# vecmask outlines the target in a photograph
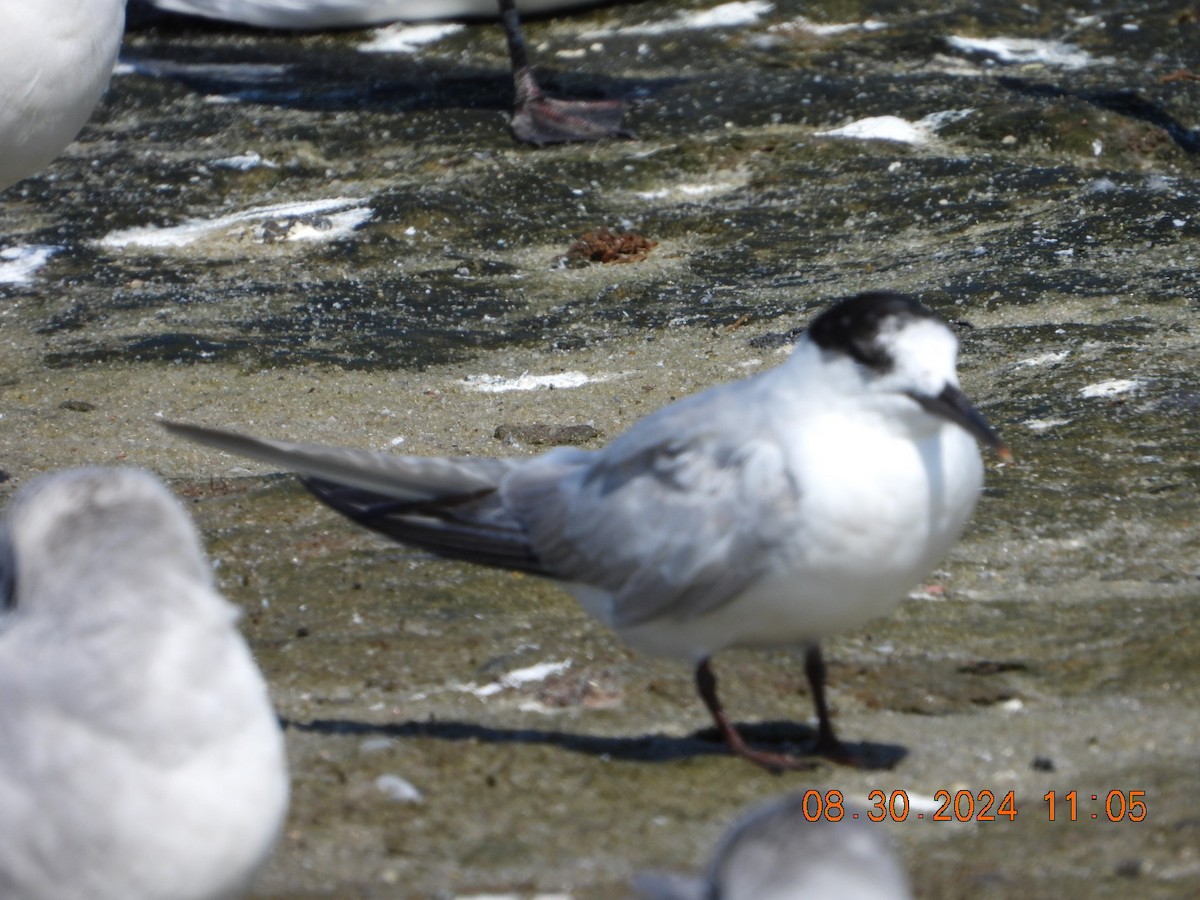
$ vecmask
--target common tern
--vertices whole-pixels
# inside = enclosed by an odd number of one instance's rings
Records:
[[[818,722],[817,751],[838,760],[855,761],[834,734],[824,692],[825,668],[818,641],[892,611],[960,536],[981,492],[983,470],[977,439],[1006,460],[1010,450],[960,389],[956,368],[958,341],[944,320],[909,296],[875,291],[840,301],[811,321],[786,362],[768,371],[682,399],[651,414],[597,452],[566,446],[532,458],[412,457],[269,440],[189,425],[164,423],[172,433],[294,471],[319,499],[363,526],[441,556],[542,575],[563,583],[585,608],[636,649],[691,662],[700,695],[732,751],[772,771],[805,766],[807,761],[749,747],[720,704],[710,658],[727,647],[802,646]]]

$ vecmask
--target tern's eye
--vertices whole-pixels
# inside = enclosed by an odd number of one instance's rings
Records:
[[[895,365],[895,361],[892,355],[881,343],[876,334],[859,341],[852,342],[849,346],[852,357],[878,374],[885,374],[891,371]]]

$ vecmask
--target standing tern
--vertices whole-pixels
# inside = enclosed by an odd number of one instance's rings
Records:
[[[260,439],[189,425],[164,423],[177,435],[296,471],[319,499],[367,528],[441,556],[543,575],[559,581],[592,613],[636,649],[691,662],[698,691],[731,751],[772,771],[807,765],[806,761],[749,747],[721,705],[709,657],[728,647],[802,646],[818,722],[817,751],[835,759],[853,761],[833,731],[825,698],[825,667],[817,641],[891,611],[948,550],[964,528],[981,491],[983,470],[976,439],[1010,460],[1007,446],[960,390],[956,370],[958,341],[944,320],[911,297],[876,291],[842,300],[814,319],[785,363],[759,375],[704,391],[656,411],[598,451],[560,447],[538,457],[518,459],[411,457]]]
[[[178,501],[152,476],[134,469],[80,469],[42,477],[17,493],[0,524],[0,896],[8,900],[215,900],[243,894],[275,846],[287,807],[288,779],[282,734],[261,675],[235,626],[237,611],[216,591],[194,527]]]

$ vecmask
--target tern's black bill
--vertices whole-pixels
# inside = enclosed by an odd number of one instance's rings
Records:
[[[925,409],[931,413],[942,417],[962,427],[991,449],[1001,461],[1012,462],[1012,452],[983,415],[957,387],[947,385],[937,397],[913,392],[908,394]]]

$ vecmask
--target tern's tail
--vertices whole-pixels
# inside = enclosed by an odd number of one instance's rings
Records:
[[[173,434],[235,454],[254,458],[300,474],[306,487],[322,502],[362,525],[394,539],[450,558],[544,574],[544,568],[529,544],[527,532],[504,505],[496,490],[502,477],[517,465],[519,461],[477,457],[440,458],[397,455],[255,438],[231,432],[178,423],[162,423]]]

